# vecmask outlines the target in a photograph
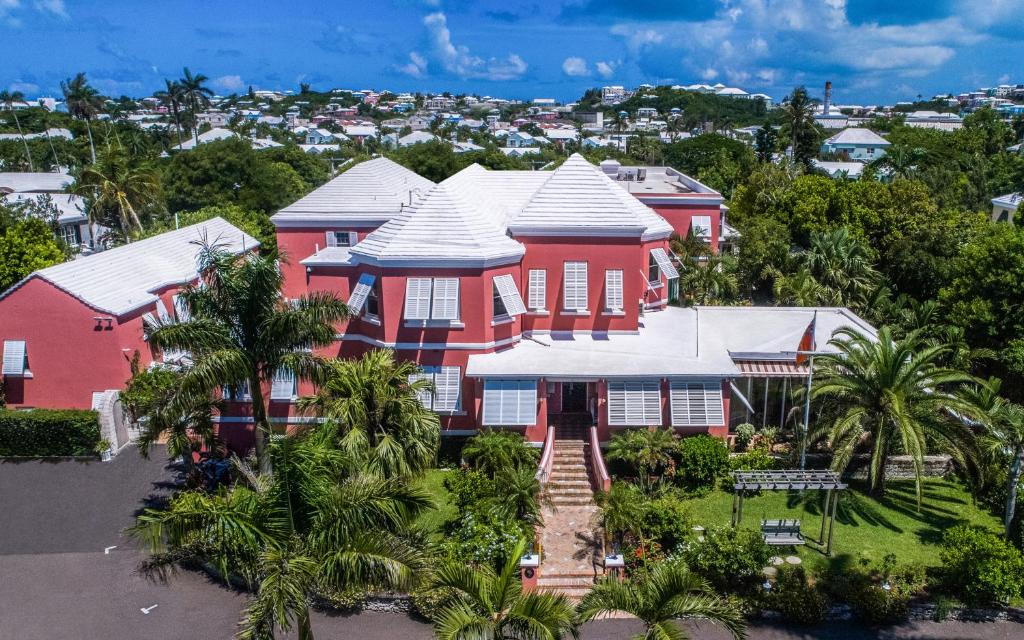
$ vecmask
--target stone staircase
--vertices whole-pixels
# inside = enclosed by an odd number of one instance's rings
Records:
[[[575,601],[585,595],[601,572],[599,565],[600,551],[593,544],[601,538],[593,527],[598,508],[594,500],[590,469],[590,455],[585,425],[557,426],[552,470],[546,486],[550,504],[545,506],[543,515],[545,524],[541,536],[543,559],[538,583],[538,590],[565,594]]]

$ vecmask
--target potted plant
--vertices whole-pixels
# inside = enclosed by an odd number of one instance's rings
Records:
[[[102,439],[95,445],[95,450],[100,456],[102,462],[108,462],[112,460],[112,456],[113,454],[110,441]]]

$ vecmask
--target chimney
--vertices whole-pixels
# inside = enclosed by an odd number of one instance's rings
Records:
[[[823,109],[823,115],[827,116],[830,112],[831,100],[831,95],[832,85],[831,81],[826,81],[825,85],[825,89]]]

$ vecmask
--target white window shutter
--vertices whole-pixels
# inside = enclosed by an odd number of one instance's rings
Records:
[[[355,246],[358,242],[358,237],[357,232],[351,231],[353,232],[349,232],[349,247]]]
[[[333,231],[326,231],[326,247],[337,247],[336,237]]]
[[[431,286],[432,279],[428,278],[408,278],[407,281],[405,305],[404,318],[408,320],[427,320],[430,316]]]
[[[190,319],[190,311],[183,297],[176,293],[172,298],[173,305],[175,310],[176,317],[179,322],[188,322]]]
[[[663,248],[655,248],[651,250],[651,254],[663,275],[668,279],[679,278],[679,273],[670,260],[666,252]]]
[[[643,381],[613,381],[608,383],[608,417],[610,425],[621,426],[655,426],[661,424],[660,385],[660,380],[647,380]]]
[[[618,269],[614,269],[605,271],[605,300],[607,309],[620,312],[623,308],[623,271]]]
[[[433,282],[433,298],[430,318],[437,320],[459,320],[459,278],[435,278]]]
[[[579,311],[586,311],[588,303],[587,280],[587,262],[564,262],[564,287],[563,306],[566,310]]]
[[[145,325],[153,329],[159,327],[159,323],[156,317],[153,313],[147,312],[142,314],[142,318]]]
[[[2,375],[17,376],[24,376],[26,369],[26,342],[17,340],[8,340],[3,342],[3,348]]]
[[[486,426],[515,426],[532,425],[536,423],[537,385],[536,380],[485,380],[484,384],[483,413],[483,421]]]
[[[546,307],[546,270],[542,269],[529,269],[528,296],[529,308],[532,310],[544,310]]]
[[[494,277],[494,285],[497,289],[508,315],[513,316],[525,313],[526,309],[521,296],[512,275],[507,274]]]
[[[434,375],[435,388],[434,401],[434,410],[440,412],[452,412],[458,410],[461,386],[461,368],[457,366],[440,366]]]
[[[286,368],[281,367],[276,370],[272,383],[271,394],[271,400],[291,400],[294,396],[296,392],[296,383],[294,373]]]
[[[673,380],[670,384],[670,399],[671,419],[673,426],[712,426],[721,425],[725,423],[722,389],[720,380]]]
[[[353,314],[357,315],[361,314],[367,298],[375,282],[375,275],[369,274],[361,274],[357,283],[353,289],[347,304],[348,307]]]
[[[416,395],[418,400],[423,407],[429,409],[433,408],[434,389],[433,388],[434,379],[433,368],[429,367],[422,367],[423,371],[418,373],[410,374],[409,379],[410,385],[420,380],[424,380],[432,384],[416,390]]]
[[[162,300],[158,298],[156,302],[156,306],[157,316],[162,324],[168,324],[172,322],[171,316],[166,306]]]
[[[519,381],[517,390],[518,402],[515,424],[529,425],[534,424],[536,420],[537,404],[537,382],[532,380]]]

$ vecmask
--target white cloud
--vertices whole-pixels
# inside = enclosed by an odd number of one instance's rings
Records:
[[[218,91],[226,93],[237,93],[245,90],[247,86],[239,75],[225,75],[212,79],[210,82]]]
[[[518,79],[526,72],[528,65],[519,55],[512,53],[503,58],[490,57],[486,59],[472,54],[466,46],[456,45],[452,42],[451,33],[447,25],[447,19],[443,11],[427,15],[422,22],[426,26],[431,44],[431,54],[445,71],[464,79],[482,79],[496,81],[504,81]]]
[[[34,4],[36,9],[42,12],[51,14],[66,19],[70,18],[69,17],[63,0],[36,0]]]
[[[613,75],[618,64],[614,62],[604,61],[599,61],[595,63],[595,68],[598,75],[605,79],[609,79]]]
[[[711,80],[715,79],[719,75],[717,70],[712,67],[708,67],[702,71],[701,75],[702,79],[707,80]]]
[[[12,14],[20,7],[20,0],[0,0],[0,24],[5,24],[12,27],[17,27],[21,26],[21,20]]]
[[[421,78],[425,75],[427,68],[427,60],[420,54],[414,51],[409,53],[409,62],[403,65],[397,66],[398,71],[414,78]]]
[[[564,74],[573,77],[584,77],[589,76],[591,72],[585,59],[581,57],[568,57],[563,61],[562,68]]]
[[[641,26],[625,24],[619,24],[613,26],[611,30],[612,34],[625,37],[630,50],[635,53],[644,47],[662,43],[664,40],[664,34],[653,28],[646,28]]]

